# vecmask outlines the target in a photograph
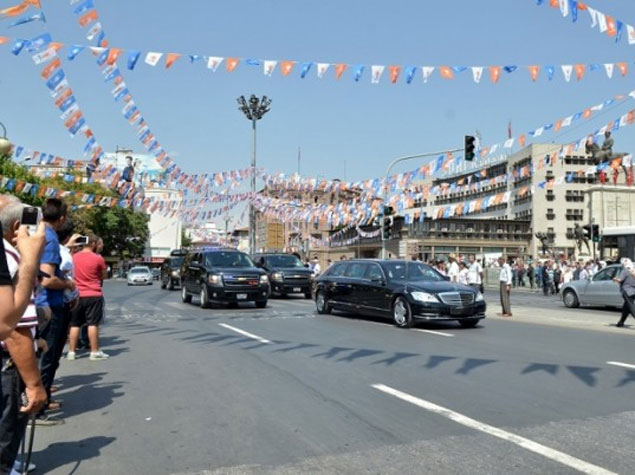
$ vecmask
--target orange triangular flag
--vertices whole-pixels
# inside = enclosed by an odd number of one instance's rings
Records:
[[[0,15],[5,15],[11,17],[19,15],[23,13],[28,9],[29,5],[27,2],[24,2],[20,4],[15,6],[6,8],[2,10],[0,10]]]
[[[56,58],[52,61],[42,69],[41,76],[43,79],[47,79],[51,76],[52,72],[60,67],[61,67],[61,62],[59,58]]]
[[[227,58],[226,63],[226,70],[229,72],[233,72],[239,63],[240,59],[238,58]]]
[[[540,66],[534,65],[533,66],[529,66],[529,70],[531,77],[534,82],[537,80],[540,69]]]
[[[576,75],[576,77],[578,81],[582,79],[584,77],[585,71],[586,66],[583,64],[575,64],[574,67]]]
[[[624,76],[628,73],[628,66],[626,62],[619,62],[621,63],[617,63],[617,67],[618,67],[623,77]]]
[[[348,65],[344,63],[339,63],[341,64],[337,64],[335,68],[335,73],[336,79],[340,79],[344,71],[347,69]]]
[[[499,79],[501,70],[501,66],[491,66],[489,69],[490,77],[493,83],[497,83]]]
[[[550,6],[554,8],[559,8],[559,5],[558,0],[550,0]]]
[[[0,45],[4,44],[8,42],[8,38],[4,36],[0,36]]]
[[[24,0],[24,3],[31,5],[37,8],[41,9],[41,5],[40,0]]]
[[[51,48],[55,50],[55,51],[59,51],[63,46],[64,48],[64,44],[59,42],[51,42],[50,44],[49,42],[48,48]]]
[[[616,36],[617,32],[615,19],[612,17],[606,14],[605,19],[606,17],[607,35],[610,36]]]
[[[584,11],[588,10],[588,8],[586,4],[580,1],[579,3],[578,1],[578,10],[584,10]]]
[[[109,50],[109,51],[106,62],[109,66],[115,64],[122,52],[122,50],[118,48],[113,48]]]
[[[583,114],[583,118],[587,119],[591,117],[592,113],[592,111],[589,107],[588,109],[584,110]]]
[[[390,78],[391,83],[396,83],[400,74],[402,67],[400,66],[389,66],[389,70]]]
[[[554,125],[554,131],[556,131],[556,132],[560,130],[562,126],[562,120],[557,120]]]
[[[454,79],[454,74],[452,69],[448,66],[441,66],[440,69],[440,74],[442,78],[447,79]]]
[[[292,70],[294,65],[294,61],[281,61],[281,74],[284,76],[289,75]]]
[[[518,138],[519,144],[522,148],[523,147],[525,146],[525,142],[526,138],[524,134]]]
[[[180,54],[176,53],[168,53],[166,56],[165,65],[166,69],[170,68],[174,63],[180,56]]]

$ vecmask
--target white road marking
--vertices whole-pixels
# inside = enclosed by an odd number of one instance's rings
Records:
[[[233,331],[246,337],[251,338],[265,344],[272,344],[272,342],[271,341],[250,333],[235,327],[223,323],[219,323],[218,325]]]
[[[451,410],[419,398],[382,384],[373,384],[372,387],[376,389],[434,413],[447,418],[467,427],[480,431],[517,445],[530,451],[567,466],[586,474],[603,475],[615,475],[614,472],[605,469],[543,445],[523,437],[473,419]]]
[[[610,365],[622,367],[630,369],[635,369],[635,365],[634,364],[630,364],[614,361],[609,361],[606,363]]]
[[[448,333],[437,331],[421,329],[419,329],[413,328],[415,329],[410,329],[414,331],[415,331],[428,333],[446,337],[454,337],[455,335]]]

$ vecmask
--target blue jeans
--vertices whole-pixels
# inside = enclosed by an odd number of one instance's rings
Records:
[[[46,340],[48,347],[48,351],[42,356],[41,365],[41,378],[49,400],[51,395],[50,390],[52,384],[60,361],[67,338],[70,321],[70,309],[66,306],[58,307],[37,307],[38,317],[42,315],[50,315],[50,319],[42,331],[40,337]]]

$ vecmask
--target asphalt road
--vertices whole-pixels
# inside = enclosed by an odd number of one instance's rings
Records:
[[[161,291],[158,286],[130,288],[120,281],[106,283],[107,323],[103,331],[103,349],[113,356],[107,361],[90,362],[86,353],[74,361],[63,361],[58,374],[65,426],[37,428],[34,458],[39,473],[118,474],[202,474],[371,473],[375,474],[434,473],[633,473],[635,469],[635,320],[624,330],[612,326],[618,317],[615,310],[566,310],[558,300],[519,291],[512,295],[513,319],[499,319],[495,293],[488,291],[489,317],[476,329],[462,329],[453,324],[439,324],[403,330],[377,320],[342,315],[316,316],[312,302],[298,299],[271,300],[268,308],[207,309],[180,303],[180,292]]]

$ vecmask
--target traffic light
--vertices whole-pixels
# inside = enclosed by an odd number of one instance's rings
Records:
[[[390,216],[394,214],[394,208],[391,206],[386,205],[383,209],[383,216]]]
[[[465,161],[473,161],[475,157],[475,137],[473,136],[466,135],[464,139],[464,143]]]
[[[382,229],[382,234],[383,240],[390,240],[392,235],[392,226],[393,222],[392,217],[386,216],[383,218]]]
[[[599,225],[597,224],[592,224],[592,241],[598,243],[596,242],[600,242],[600,238]]]

